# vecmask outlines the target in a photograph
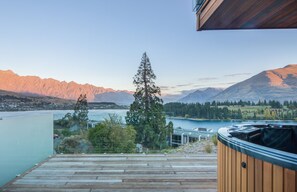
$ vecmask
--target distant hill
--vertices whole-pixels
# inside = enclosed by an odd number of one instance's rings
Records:
[[[57,98],[45,96],[37,96],[18,93],[0,90],[0,111],[20,111],[37,110],[41,110],[62,109],[73,109],[75,102],[71,100],[68,100]]]
[[[133,94],[122,91],[117,91],[119,92],[108,92],[95,95],[95,101],[106,102],[111,102],[111,101],[120,105],[130,105],[134,100]]]
[[[212,100],[221,101],[227,101],[225,100],[233,101],[237,101],[241,100],[248,101],[252,101],[256,102],[260,100],[276,100],[280,101],[291,100],[297,100],[297,64],[292,64],[294,65],[289,65],[282,68],[271,70],[264,71],[246,80],[236,84],[226,89],[217,95],[210,99]]]
[[[166,94],[161,96],[162,99],[164,103],[175,102],[179,102],[177,101],[184,97],[191,93],[192,93],[196,90],[185,90],[183,91],[179,92],[181,93],[173,94]]]
[[[67,100],[53,97],[23,94],[24,93],[18,93],[0,90],[0,111],[20,111],[43,110],[73,110],[76,102],[73,100]],[[124,106],[120,106],[112,102],[88,102],[88,108],[91,109],[125,109],[128,108]]]
[[[86,94],[88,101],[92,101],[101,102],[100,98],[103,98],[99,95],[105,93],[113,93],[115,94],[110,94],[111,98],[104,97],[104,102],[114,102],[123,100],[125,102],[130,99],[132,94],[127,91],[117,91],[110,88],[97,87],[93,85],[87,84],[79,84],[75,82],[71,81],[72,82],[59,81],[51,78],[45,79],[35,76],[20,76],[9,70],[6,71],[0,70],[0,89],[19,93],[24,93],[28,95],[33,95],[48,96],[60,98],[70,100],[76,100],[80,94]]]
[[[210,88],[196,90],[195,92],[191,93],[184,97],[178,100],[178,102],[185,103],[204,103],[210,99],[211,98],[223,91],[223,89],[221,88],[214,88],[208,87]]]

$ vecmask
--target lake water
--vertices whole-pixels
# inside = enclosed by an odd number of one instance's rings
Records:
[[[281,123],[290,124],[297,123],[294,121],[236,121],[208,120],[196,120],[186,119],[170,118],[166,118],[167,122],[172,121],[174,125],[175,128],[180,127],[184,129],[192,130],[194,128],[199,127],[212,128],[216,132],[219,128],[233,125],[243,123],[253,124],[254,123]],[[123,120],[124,122],[127,111],[128,110],[109,109],[111,110],[89,110],[89,114],[88,115],[90,120],[101,121],[109,117],[109,114],[118,114]],[[61,119],[67,113],[73,113],[73,110],[54,110],[50,111],[38,111],[16,112],[0,112],[0,117],[21,115],[25,113],[31,113],[35,114],[42,113],[49,113],[49,112],[53,114],[54,120]]]

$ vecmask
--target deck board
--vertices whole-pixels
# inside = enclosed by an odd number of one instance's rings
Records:
[[[32,192],[39,191],[76,191],[101,192],[120,191],[124,192],[143,191],[167,191],[178,192],[182,191],[189,192],[193,191],[200,192],[213,192],[217,191],[217,168],[216,155],[197,154],[193,155],[177,155],[155,154],[151,155],[137,154],[128,155],[122,154],[101,155],[93,154],[85,155],[56,155],[15,180],[4,186],[0,191],[9,191],[13,192],[24,191]]]

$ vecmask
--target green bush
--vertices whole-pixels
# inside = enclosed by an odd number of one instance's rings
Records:
[[[88,138],[94,147],[96,152],[103,153],[131,153],[135,152],[135,142],[136,132],[132,126],[124,126],[120,117],[116,115],[110,115],[109,119],[107,119],[103,122],[99,124],[94,128],[89,130]]]
[[[72,116],[71,113],[67,113],[62,119],[54,120],[54,128],[57,129],[66,128],[70,128],[71,126],[72,124],[73,126],[74,121]]]
[[[60,153],[72,154],[81,153],[88,153],[93,151],[92,146],[90,142],[79,135],[74,135],[76,136],[65,137],[61,142],[56,149],[57,152]]]
[[[80,153],[88,153],[92,151],[92,147],[91,143],[87,140],[83,139],[81,136],[77,135],[74,136],[66,137],[65,137],[57,147],[55,150],[59,153],[73,154]]]
[[[54,130],[54,134],[60,135],[58,134],[60,134],[59,130],[55,129]]]
[[[61,132],[61,133],[64,137],[68,137],[71,136],[71,131],[70,133],[69,129],[63,129]]]

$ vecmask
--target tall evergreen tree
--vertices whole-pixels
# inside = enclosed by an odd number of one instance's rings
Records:
[[[86,94],[81,94],[77,100],[74,110],[73,119],[78,122],[78,123],[82,128],[86,128],[87,127],[88,115],[88,106]]]
[[[160,88],[156,86],[154,81],[156,77],[152,70],[150,61],[146,53],[144,53],[139,67],[137,73],[134,78],[133,84],[137,87],[134,96],[135,100],[131,105],[126,117],[126,121],[128,125],[133,125],[136,131],[136,142],[142,144],[147,147],[152,148],[163,148],[167,145],[166,138],[168,135],[168,130],[167,130],[165,114],[163,108],[163,101],[158,97],[161,95]]]

